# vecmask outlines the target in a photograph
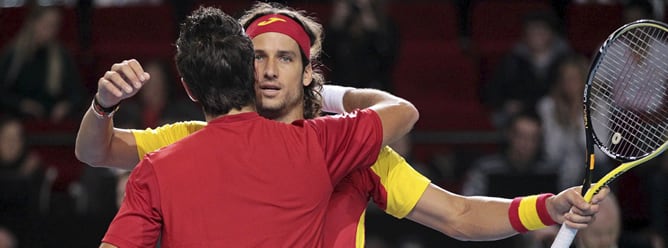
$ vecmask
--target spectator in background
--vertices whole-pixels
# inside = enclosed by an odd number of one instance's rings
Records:
[[[325,63],[331,70],[331,79],[344,85],[362,88],[374,88],[388,91],[392,90],[391,78],[393,69],[398,52],[399,40],[397,28],[387,13],[385,0],[335,0],[332,18],[326,33],[327,38],[324,45],[325,57]]]
[[[0,119],[0,226],[5,226],[15,231],[19,242],[27,247],[31,247],[31,242],[37,242],[35,236],[40,234],[34,229],[40,226],[37,223],[39,214],[40,200],[40,192],[44,176],[40,161],[36,154],[29,149],[26,144],[26,138],[21,123],[19,119],[5,116]]]
[[[524,110],[533,109],[537,101],[548,92],[556,72],[557,62],[570,51],[570,47],[560,35],[558,30],[556,17],[550,12],[536,12],[528,14],[524,19],[522,38],[502,61],[496,69],[491,81],[487,83],[484,95],[485,101],[493,110],[493,122],[498,127],[502,127],[506,124],[509,117]]]
[[[124,103],[124,107],[120,109],[117,117],[118,125],[124,127],[136,128],[147,127],[156,127],[165,124],[188,120],[204,120],[200,110],[193,104],[184,97],[176,96],[174,88],[177,83],[173,80],[175,74],[170,71],[169,63],[160,60],[154,60],[147,63],[143,69],[152,76],[144,87],[146,89],[139,93],[138,102],[131,100],[127,103]]]
[[[623,23],[627,23],[642,19],[655,19],[654,10],[653,6],[649,1],[645,0],[629,0],[623,7],[623,14],[622,12]],[[663,5],[661,9],[663,12]]]
[[[10,112],[26,118],[34,118],[59,122],[75,113],[83,95],[83,88],[79,80],[79,73],[68,53],[57,40],[61,22],[61,12],[57,7],[51,7],[35,6],[28,15],[21,29],[18,34],[0,56],[0,80],[1,94],[0,98],[1,112]]]
[[[555,84],[548,94],[539,101],[536,108],[543,124],[544,147],[546,159],[559,166],[559,190],[581,184],[584,175],[585,137],[583,119],[583,93],[588,74],[589,62],[584,56],[577,54],[569,54],[557,65],[557,74]],[[608,156],[597,150],[596,163],[597,168],[605,168],[610,166]],[[605,169],[598,171],[610,171]]]
[[[543,158],[542,154],[543,134],[540,120],[536,113],[531,111],[524,111],[512,117],[508,123],[508,127],[504,132],[505,143],[500,153],[483,157],[474,162],[462,187],[462,195],[475,195],[501,197],[512,197],[512,195],[525,195],[536,194],[540,192],[557,192],[557,175],[555,171],[556,167]],[[549,237],[555,228],[549,227],[537,231],[509,238],[494,244],[495,247],[528,247],[532,245],[542,243],[545,237]]]
[[[469,172],[469,176],[465,181],[462,190],[462,194],[467,195],[504,196],[513,195],[534,194],[538,192],[555,192],[556,185],[551,189],[541,189],[523,186],[528,190],[536,190],[536,192],[493,192],[499,190],[499,186],[504,191],[511,191],[520,187],[517,185],[492,185],[491,178],[498,176],[509,176],[518,179],[522,178],[526,179],[540,175],[552,175],[556,167],[544,160],[542,154],[542,128],[540,120],[536,113],[527,111],[518,114],[510,120],[508,128],[505,132],[504,136],[506,144],[503,147],[501,153],[483,157],[476,161]],[[526,184],[527,182],[516,180],[517,184]]]

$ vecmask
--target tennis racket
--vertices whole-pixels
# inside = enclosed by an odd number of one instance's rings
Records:
[[[666,149],[668,140],[668,26],[664,23],[651,20],[640,20],[622,26],[611,34],[599,49],[591,65],[584,93],[584,122],[586,137],[585,177],[582,189],[584,199],[589,202],[595,194],[617,177],[630,169],[654,158]],[[590,189],[592,172],[595,164],[594,143],[607,155],[623,163],[603,177]],[[563,224],[551,247],[556,248],[568,248],[578,231]]]

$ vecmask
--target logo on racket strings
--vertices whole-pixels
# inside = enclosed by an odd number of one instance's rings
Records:
[[[615,132],[613,136],[612,135],[611,140],[612,144],[616,145],[620,143],[622,139],[622,135],[618,132]]]

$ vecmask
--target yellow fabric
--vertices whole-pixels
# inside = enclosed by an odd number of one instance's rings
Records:
[[[520,202],[518,211],[520,220],[524,226],[529,230],[536,230],[545,227],[540,218],[538,214],[536,206],[538,195],[528,196],[523,198]]]
[[[355,244],[356,248],[364,248],[365,242],[365,216],[366,210],[364,210],[361,215],[358,222],[356,234],[356,240]]]
[[[371,168],[373,172],[380,177],[381,183],[387,193],[387,205],[385,212],[397,218],[404,218],[415,206],[431,181],[422,175],[414,169],[398,154],[387,146],[382,149],[376,162]]]
[[[143,159],[146,154],[154,151],[171,144],[201,129],[206,126],[206,122],[198,121],[188,121],[186,122],[176,122],[178,123],[164,125],[154,129],[149,128],[144,130],[132,130],[137,146],[138,155],[140,160]]]

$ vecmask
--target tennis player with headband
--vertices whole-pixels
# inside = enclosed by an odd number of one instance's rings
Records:
[[[575,188],[566,190],[555,196],[547,195],[524,197],[515,200],[485,197],[465,197],[443,190],[418,173],[402,158],[388,147],[384,147],[371,169],[358,170],[348,174],[347,179],[340,182],[331,198],[325,222],[325,247],[364,247],[364,214],[369,199],[390,215],[400,218],[407,218],[460,240],[492,240],[499,239],[559,222],[564,222],[576,228],[585,228],[598,208],[597,204],[607,193],[607,189],[598,195],[591,205],[585,202]],[[319,96],[322,76],[314,67],[321,52],[322,26],[298,11],[276,4],[258,3],[243,16],[240,21],[253,41],[256,57],[256,90],[258,110],[263,116],[287,123],[304,118],[309,119],[319,115],[321,102]],[[147,153],[174,142],[202,128],[206,123],[196,121],[175,123],[154,129],[140,130],[114,129],[112,118],[101,120],[83,120],[77,139],[77,157],[90,165],[130,169]],[[355,109],[367,107],[371,90],[354,89],[328,85],[322,91],[323,111],[341,113]],[[116,105],[123,99],[130,97],[140,89],[143,82],[126,82],[133,90],[119,97],[107,93],[108,89],[100,87],[97,95],[105,98],[106,106]],[[137,61],[126,61],[113,69],[121,74]],[[289,30],[275,28],[289,26]],[[302,28],[295,29],[295,23]]]
[[[394,142],[408,133],[420,115],[414,106],[405,100],[384,92],[376,91],[372,106],[341,116],[327,116],[285,124],[261,117],[256,111],[254,56],[253,44],[238,21],[216,8],[198,8],[184,21],[176,41],[176,63],[184,88],[192,100],[200,103],[208,124],[190,136],[145,156],[132,172],[128,180],[125,197],[103,240],[102,247],[154,247],[159,236],[164,247],[324,247],[324,225],[327,208],[336,184],[355,169],[368,168],[373,164],[382,146]],[[111,81],[122,84],[126,74],[108,72],[98,81],[100,85],[109,85]],[[106,118],[103,113],[89,113],[100,120]],[[101,99],[99,105],[107,107]]]

